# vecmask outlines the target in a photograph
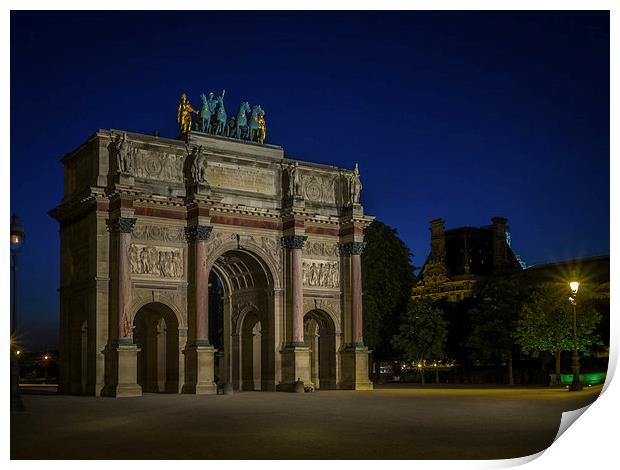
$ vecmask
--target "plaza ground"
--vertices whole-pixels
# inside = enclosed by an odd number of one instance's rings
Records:
[[[600,392],[601,385],[577,392],[546,388],[431,388],[387,386],[369,392],[329,391],[301,394],[269,392],[244,392],[229,396],[207,396],[147,394],[141,397],[120,399],[68,396],[40,393],[22,395],[26,412],[11,414],[11,458],[16,459],[394,459],[484,459],[520,457],[541,451],[552,443],[559,426],[562,412],[580,408],[594,401]]]

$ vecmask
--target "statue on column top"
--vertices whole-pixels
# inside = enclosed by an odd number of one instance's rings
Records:
[[[349,176],[349,186],[350,200],[351,204],[359,204],[359,200],[362,187],[359,171],[358,164],[356,162],[353,174]]]
[[[116,154],[117,168],[118,172],[123,173],[130,173],[133,167],[130,152],[129,145],[127,141],[127,135],[124,131],[121,135],[116,135],[116,137],[111,139],[111,144],[115,154]]]
[[[195,146],[191,154],[193,158],[191,167],[191,171],[192,177],[195,183],[207,183],[206,172],[206,157],[203,153],[203,147],[204,146],[200,145],[196,147]]]
[[[298,162],[294,162],[293,164],[288,166],[288,194],[290,198],[295,198],[301,196],[300,180],[298,168]]]

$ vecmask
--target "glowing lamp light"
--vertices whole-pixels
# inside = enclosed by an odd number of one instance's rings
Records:
[[[17,250],[22,247],[23,243],[24,243],[25,233],[24,229],[19,222],[19,217],[13,213],[10,228],[10,241],[12,250]]]
[[[573,281],[569,283],[571,289],[573,293],[573,294],[577,294],[579,287],[580,283],[576,281]]]
[[[43,358],[44,360],[48,360],[49,358],[48,354],[47,356],[46,354]]]

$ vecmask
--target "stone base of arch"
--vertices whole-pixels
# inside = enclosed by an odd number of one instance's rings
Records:
[[[367,347],[356,346],[348,348],[341,352],[341,381],[339,385],[339,389],[352,390],[373,390],[373,385],[369,378],[368,370],[369,364],[369,352]]]
[[[310,359],[311,353],[310,348],[301,346],[291,346],[283,349],[281,353],[282,361],[282,380],[275,390],[280,391],[286,391],[291,392],[295,391],[295,382],[300,379],[306,386],[311,384],[311,370]]]
[[[101,396],[118,397],[116,398],[142,396],[142,388],[137,382],[137,356],[140,349],[134,344],[119,344],[107,348],[104,352],[106,359],[106,385],[101,392]]]
[[[216,349],[211,346],[198,345],[194,344],[186,347],[183,352],[185,356],[185,382],[182,388],[182,393],[202,395],[217,394],[217,386],[214,381],[215,361],[215,357]]]

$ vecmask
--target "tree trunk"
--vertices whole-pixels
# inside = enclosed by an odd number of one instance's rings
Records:
[[[512,351],[510,351],[508,357],[508,373],[509,385],[514,385],[513,363]]]
[[[421,369],[421,384],[424,385],[425,385],[425,370],[423,369]]]
[[[561,384],[561,379],[560,375],[561,371],[561,350],[557,350],[555,353],[555,384],[558,386],[562,385]]]
[[[435,368],[435,379],[437,386],[439,383],[439,372],[438,368]]]

